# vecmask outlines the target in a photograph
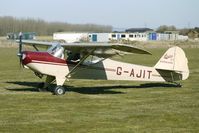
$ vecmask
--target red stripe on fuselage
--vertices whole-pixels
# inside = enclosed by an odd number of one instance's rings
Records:
[[[66,60],[58,58],[53,56],[47,52],[35,52],[29,51],[25,51],[22,53],[26,55],[25,59],[22,60],[23,65],[26,65],[30,63],[48,64],[53,65],[68,66],[74,67],[76,64],[77,63],[67,62]],[[116,72],[116,69],[109,68],[105,68],[97,67],[87,66],[81,65],[82,68],[84,68],[84,67],[89,69],[104,70],[109,71]]]
[[[29,63],[32,63],[34,61],[42,62],[46,62],[57,63],[65,65],[67,64],[66,60],[61,59],[53,56],[47,52],[36,52],[28,51],[24,51],[23,54],[25,54],[26,57],[22,61],[23,64],[26,65]]]

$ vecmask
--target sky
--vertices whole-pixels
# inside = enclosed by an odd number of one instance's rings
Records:
[[[199,27],[199,0],[10,0],[0,0],[1,5],[0,10],[0,16],[12,16],[18,18],[27,18],[42,19],[46,21],[53,22],[64,22],[78,24],[85,24],[90,23],[94,24],[109,25],[113,26],[115,28],[137,28],[144,27],[153,28],[157,28],[161,25],[174,25],[178,28],[186,28]]]

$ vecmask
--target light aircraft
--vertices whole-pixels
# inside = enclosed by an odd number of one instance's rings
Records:
[[[54,95],[61,95],[66,93],[66,89],[62,87],[65,81],[71,79],[91,79],[114,80],[124,80],[141,81],[170,82],[175,83],[178,85],[175,81],[183,80],[187,79],[189,75],[188,62],[184,52],[181,48],[176,46],[169,48],[166,52],[160,59],[154,67],[151,67],[121,62],[109,59],[110,57],[127,53],[146,54],[150,54],[149,52],[139,48],[134,47],[130,45],[122,44],[100,43],[64,43],[52,42],[34,41],[22,40],[20,36],[19,45],[19,51],[18,56],[20,57],[20,61],[23,66],[33,71],[35,75],[41,78],[45,75],[46,77],[45,83],[42,83],[39,87],[45,89],[49,87],[49,85],[55,82],[57,86],[53,89]],[[22,51],[22,44],[31,45],[37,50],[35,51]],[[50,48],[46,51],[41,53],[36,46],[46,46]],[[67,58],[65,57],[67,54]]]

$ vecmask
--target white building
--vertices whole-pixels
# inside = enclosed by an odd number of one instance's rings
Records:
[[[177,34],[169,34],[161,33],[157,33],[157,40],[164,41],[171,41],[182,40],[180,41],[188,40],[188,36],[185,36]]]
[[[54,40],[63,41],[68,43],[79,42],[108,42],[111,40],[115,40],[119,41],[120,40],[137,41],[150,41],[148,40],[157,41],[155,40],[164,41],[168,41],[183,40],[187,40],[189,36],[185,36],[173,33],[172,34],[162,33],[150,32],[146,32],[138,33],[140,32],[135,32],[133,33],[55,33],[53,34],[53,38]]]
[[[108,42],[109,40],[109,33],[68,33],[62,32],[60,33],[54,33],[53,36],[53,40],[64,41],[68,43],[79,42]]]
[[[111,41],[112,40],[122,40],[137,41],[147,41],[148,40],[147,33],[110,33],[109,37]]]
[[[128,36],[128,40],[133,41],[147,41],[148,39],[147,33],[129,33]]]
[[[178,35],[177,39],[180,40],[184,41],[189,39],[188,36],[180,35]]]
[[[80,42],[82,40],[87,40],[88,34],[89,33],[67,33],[62,32],[58,33],[54,33],[53,36],[53,40],[62,41],[64,41],[68,43],[76,42]]]

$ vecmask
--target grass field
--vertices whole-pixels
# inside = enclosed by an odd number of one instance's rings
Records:
[[[17,49],[15,48],[1,48],[0,51],[0,132],[43,132],[91,133],[131,133],[135,132],[160,133],[158,132],[169,133],[173,132],[182,133],[195,133],[199,132],[199,62],[199,49],[186,48],[185,51],[188,57],[190,70],[190,76],[188,80],[182,81],[183,87],[180,89],[168,84],[141,82],[130,82],[124,81],[120,82],[116,81],[97,81],[75,80],[65,83],[65,87],[68,87],[68,93],[62,96],[57,96],[53,95],[49,92],[37,92],[37,83],[41,82],[31,71],[19,68],[18,58],[16,57]],[[136,55],[132,56],[128,55],[123,58],[116,58],[119,60],[124,60],[128,62],[148,65],[153,66],[166,49],[162,48],[148,50],[154,54],[151,56],[140,56]]]

